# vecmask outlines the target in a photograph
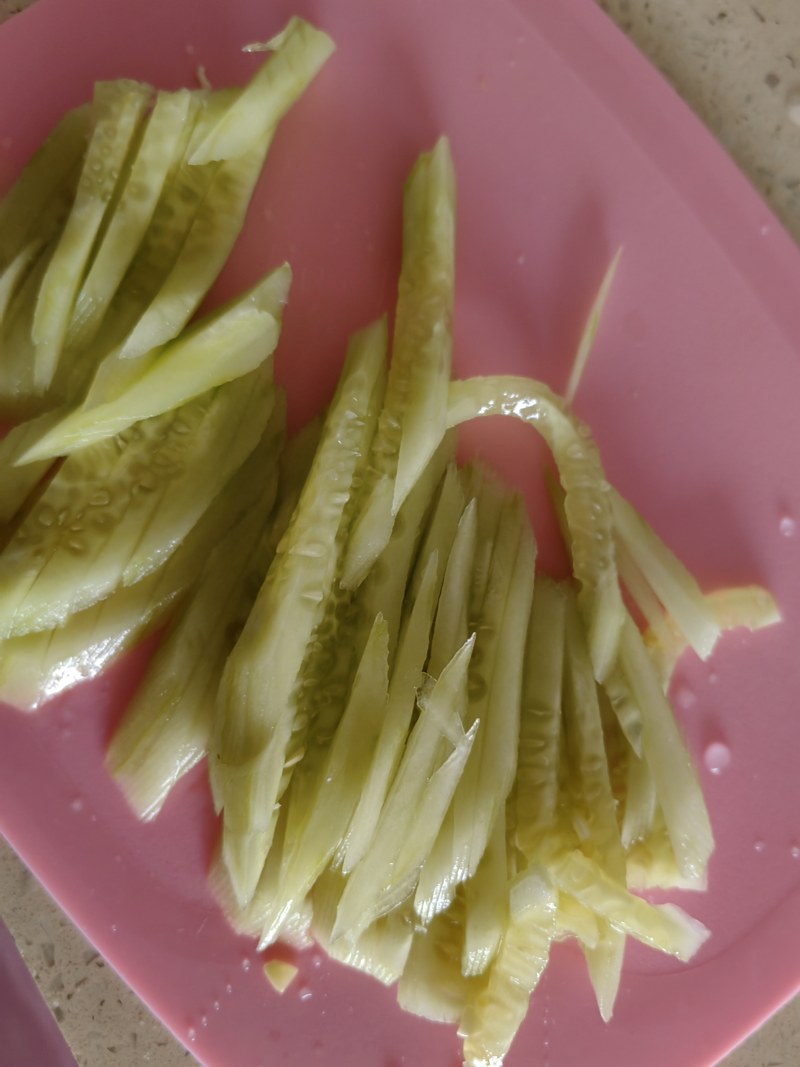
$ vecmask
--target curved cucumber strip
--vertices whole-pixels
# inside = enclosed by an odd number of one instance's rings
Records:
[[[255,369],[274,351],[280,333],[282,312],[288,296],[291,273],[288,263],[271,274],[247,293],[206,318],[151,355],[137,377],[117,398],[94,405],[89,400],[47,432],[16,461],[22,463],[64,455],[123,431],[136,422],[162,414]]]
[[[274,52],[252,79],[230,111],[222,117],[195,149],[190,159],[192,166],[216,161],[237,159],[246,154],[253,144],[266,139],[280,120],[312,81],[334,50],[334,43],[327,35],[301,18],[293,17],[282,32],[264,45],[250,46],[250,50],[269,50]]]
[[[223,855],[239,905],[244,907],[254,892],[272,839],[287,751],[299,711],[295,692],[309,641],[322,616],[343,547],[340,535],[342,519],[362,457],[367,454],[374,430],[373,413],[379,405],[385,382],[385,323],[379,323],[354,338],[325,423],[322,439],[298,506],[242,634],[227,663],[220,689],[216,733],[212,748],[211,781],[217,802],[223,811]]]
[[[613,519],[607,483],[598,451],[585,426],[566,410],[562,401],[544,384],[525,378],[499,376],[476,378],[453,382],[450,387],[447,421],[449,428],[477,417],[494,415],[513,416],[530,424],[544,437],[554,456],[565,493],[564,508],[570,535],[574,574],[581,584],[579,602],[588,634],[590,653],[596,679],[602,682],[616,659],[624,613],[614,556]]]

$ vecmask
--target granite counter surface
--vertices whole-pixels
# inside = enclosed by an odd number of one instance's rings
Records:
[[[796,240],[800,241],[800,2],[792,0],[599,0],[601,6],[671,83],[732,156]],[[0,913],[81,1067],[135,1066],[168,1067],[193,1061],[191,1055],[157,1022],[55,906],[6,845],[0,839]],[[800,998],[794,999],[722,1063],[727,1067],[786,1067],[800,1063]],[[30,0],[0,0],[0,22],[28,6]],[[0,1040],[0,1067],[13,1067],[4,1063]]]

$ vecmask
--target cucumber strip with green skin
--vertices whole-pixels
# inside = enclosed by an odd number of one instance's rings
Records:
[[[160,92],[146,121],[141,139],[104,234],[76,298],[67,334],[67,347],[86,345],[90,341],[132,260],[151,221],[166,180],[179,163],[182,146],[182,131],[190,119],[192,95],[187,89],[176,92]]]
[[[416,690],[421,683],[428,651],[439,580],[439,557],[435,554],[428,559],[419,593],[413,600],[401,630],[396,656],[392,668],[386,712],[372,763],[350,824],[340,847],[340,859],[343,872],[348,875],[366,855],[374,840],[381,812],[403,752],[414,710]]]
[[[689,960],[709,936],[709,931],[700,923],[672,904],[654,905],[631,893],[612,878],[601,866],[579,851],[572,850],[550,865],[549,870],[557,885],[565,890],[605,919],[617,930],[685,962]]]
[[[268,50],[273,53],[260,68],[242,92],[234,107],[215,124],[194,151],[190,159],[191,165],[200,165],[215,161],[237,159],[246,154],[252,145],[270,135],[275,126],[307,88],[333,52],[335,45],[329,36],[306,21],[296,16],[291,18],[283,30],[264,45],[251,45],[248,50]]]
[[[198,576],[213,547],[240,513],[253,505],[253,489],[258,483],[249,460],[215,500],[165,566],[131,587],[122,588],[86,610],[71,617],[63,627],[8,639],[0,645],[0,699],[25,710],[35,710],[49,699],[83,681],[97,676],[162,618],[178,597]]]
[[[36,350],[33,384],[43,393],[51,383],[64,342],[72,310],[92,249],[129,149],[149,100],[151,88],[134,82],[118,81],[96,85],[93,105],[94,129],[87,150],[75,200],[42,283],[34,316],[32,335]]]
[[[537,880],[541,886],[536,903],[529,903],[524,909],[516,911],[512,905],[510,919],[498,952],[488,972],[488,979],[467,1003],[463,1012],[459,1029],[464,1038],[463,1054],[465,1067],[479,1067],[501,1063],[526,1015],[531,995],[538,984],[549,959],[550,948],[555,932],[556,896],[545,874],[536,871],[525,871],[518,879],[528,881]]]
[[[35,347],[31,335],[32,325],[41,284],[56,248],[55,243],[50,243],[41,252],[24,278],[0,327],[0,394],[4,408],[12,415],[23,415],[52,406],[49,400],[39,395],[34,384]]]
[[[471,581],[475,554],[477,531],[477,501],[473,498],[465,508],[459,521],[445,569],[436,614],[427,669],[429,674],[436,677],[469,636],[469,616]]]
[[[222,268],[241,229],[254,187],[261,172],[268,147],[266,143],[257,145],[240,160],[220,165],[202,202],[175,264],[155,298],[126,339],[120,350],[120,360],[136,360],[177,335],[195,312]]]
[[[615,929],[604,919],[599,919],[599,937],[596,945],[591,946],[582,944],[582,949],[601,1018],[607,1023],[611,1020],[620,984],[626,938],[624,933]]]
[[[403,260],[399,285],[392,363],[397,363],[399,375],[397,388],[403,390],[404,398],[392,512],[396,513],[445,434],[444,418],[451,370],[455,256],[455,177],[449,142],[442,137],[432,151],[421,157],[408,180],[405,196],[403,247]],[[418,210],[422,216],[419,221],[414,217]]]
[[[515,801],[516,844],[529,862],[533,859],[538,842],[551,828],[557,806],[559,789],[558,771],[560,757],[562,722],[562,693],[565,649],[566,601],[563,586],[540,574],[536,579],[524,661]]]
[[[449,557],[460,519],[466,504],[456,465],[452,462],[446,470],[440,485],[436,502],[419,550],[417,564],[412,573],[409,585],[408,594],[412,601],[418,595],[428,560],[435,552],[441,564],[440,580],[444,574],[445,562]]]
[[[415,898],[415,909],[424,923],[451,904],[456,886],[474,875],[486,847],[494,822],[512,787],[516,771],[521,677],[525,636],[531,607],[535,554],[533,538],[522,501],[516,496],[507,498],[499,525],[485,599],[478,617],[469,624],[477,634],[475,661],[470,670],[470,701],[467,724],[481,721],[481,729],[454,799],[451,848],[438,841],[420,877]]]
[[[704,879],[708,861],[714,846],[713,834],[702,791],[691,759],[641,634],[629,615],[625,620],[620,647],[620,666],[642,714],[642,750],[655,782],[657,795],[681,872],[687,878]]]
[[[379,818],[371,846],[350,875],[341,898],[332,935],[333,942],[343,938],[353,941],[373,922],[403,901],[412,893],[420,870],[437,834],[465,765],[477,731],[476,723],[465,734],[462,722],[467,696],[468,668],[475,640],[471,638],[454,656],[428,693],[422,691],[418,698],[420,714],[413,728]]]
[[[574,574],[581,585],[579,601],[589,637],[590,653],[596,679],[602,682],[616,659],[624,613],[614,556],[613,519],[608,486],[597,447],[591,439],[588,428],[566,409],[562,401],[544,384],[527,378],[497,376],[476,378],[450,383],[447,423],[449,428],[480,416],[499,415],[519,418],[533,426],[545,439],[553,454],[565,492],[565,512],[570,534]]]
[[[270,414],[273,391],[272,383],[256,371],[178,410],[134,426],[125,433],[73,454],[61,467],[33,507],[0,557],[0,629],[6,636],[61,624],[72,614],[85,609],[123,584],[130,584],[161,565],[169,557],[237,467],[256,446]],[[227,447],[227,440],[235,435],[235,447]]]
[[[449,462],[453,461],[455,452],[455,437],[448,434],[404,503],[394,523],[389,541],[357,592],[358,602],[366,618],[373,618],[380,611],[386,620],[389,633],[390,655],[393,661],[400,630],[403,603],[409,578],[420,543],[429,524],[429,517],[436,503],[436,494]]]
[[[566,645],[563,719],[565,732],[565,747],[570,769],[569,778],[573,788],[572,805],[572,818],[583,847],[587,853],[606,869],[611,877],[624,883],[625,863],[611,782],[599,700],[582,623],[577,607],[574,591],[568,590],[566,607]]]
[[[623,542],[640,571],[675,623],[684,634],[689,644],[701,659],[708,658],[720,634],[720,629],[695,579],[632,506],[616,491],[612,490],[610,496],[616,537]]]
[[[184,470],[175,470],[169,489],[164,485],[158,510],[151,518],[122,572],[123,584],[132,584],[163,563],[175,549],[230,477],[253,451],[264,432],[274,401],[274,388],[267,368],[263,366],[214,390],[211,409],[201,435],[187,455]],[[190,404],[178,410],[186,412]]]
[[[18,463],[65,455],[105,437],[120,433],[134,423],[181,406],[214,388],[252,371],[274,352],[280,334],[282,314],[291,281],[291,268],[286,263],[243,295],[204,319],[152,354],[138,377],[115,399],[99,404],[86,403],[62,419],[19,457]]]
[[[0,270],[5,268],[31,240],[50,240],[52,233],[42,231],[42,218],[47,217],[52,204],[61,197],[66,189],[70,197],[73,192],[72,177],[86,148],[93,117],[92,109],[87,105],[68,111],[25,167],[16,182],[0,201]]]
[[[288,915],[308,893],[331,859],[349,823],[374,752],[387,697],[389,663],[388,630],[382,616],[377,615],[360,661],[345,710],[313,786],[303,804],[302,825],[296,832],[295,843],[284,856],[279,883],[262,931],[260,949],[274,942]],[[291,790],[288,796],[288,805],[293,804]]]
[[[187,158],[195,140],[236,97],[236,92],[228,90],[210,94],[200,91],[191,92],[190,112],[176,147],[177,163],[167,177],[150,223],[112,302],[113,312],[103,316],[91,341],[84,346],[72,346],[57,370],[53,388],[66,400],[82,399],[88,390],[93,402],[100,402],[114,397],[141,368],[122,365],[119,356],[123,343],[152,303],[174,266],[217,170],[216,164],[202,168],[190,167]]]
[[[294,694],[309,641],[322,616],[343,548],[339,535],[343,513],[353,487],[353,478],[374,434],[374,417],[385,387],[386,330],[383,321],[358,334],[351,343],[337,390],[328,412],[320,445],[296,510],[242,634],[227,663],[221,682],[211,764],[212,784],[223,813],[223,852],[237,899],[244,906],[253,894],[271,841],[287,751],[297,715]]]
[[[279,404],[261,443],[247,464],[262,487],[256,501],[215,546],[190,597],[157,650],[111,742],[106,759],[110,771],[120,783],[128,801],[141,819],[149,819],[158,814],[174,784],[206,755],[213,722],[215,698],[224,663],[253,601],[248,589],[263,578],[277,542],[272,537],[268,518],[276,497],[278,481],[278,457],[285,432],[285,403]]]
[[[398,511],[445,435],[444,418],[451,361],[454,276],[455,184],[448,142],[442,137],[432,152],[421,155],[405,186],[403,213],[403,258],[398,290],[392,357],[385,404],[380,417],[372,459],[372,483],[349,546],[343,584],[354,588],[363,580],[387,542]]]
[[[508,872],[505,811],[502,807],[499,812],[484,853],[473,877],[463,884],[463,892],[465,905],[464,938],[462,961],[462,972],[469,977],[484,974],[496,954],[508,923]]]
[[[4,269],[0,273],[0,324],[2,323],[14,295],[24,279],[28,271],[42,250],[42,242],[33,240],[23,247]],[[4,347],[0,341],[0,353],[5,354]]]

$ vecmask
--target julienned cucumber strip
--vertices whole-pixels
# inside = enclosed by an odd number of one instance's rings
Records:
[[[94,130],[87,150],[75,200],[42,283],[34,317],[32,336],[36,349],[34,383],[38,391],[44,392],[52,381],[65,339],[73,306],[93,245],[118,181],[119,175],[151,94],[149,87],[134,82],[118,81],[97,84],[93,106]]]
[[[617,880],[624,884],[625,864],[616,815],[616,805],[612,790],[597,690],[576,605],[574,592],[570,590],[566,606],[566,639],[564,713],[563,718],[567,754],[570,766],[569,780],[575,794],[571,799],[572,816],[584,849]]]
[[[439,445],[445,432],[444,417],[451,362],[454,271],[455,183],[448,141],[442,138],[431,152],[421,156],[407,183],[404,197],[403,258],[398,293],[391,365],[384,408],[381,414],[373,450],[371,487],[348,547],[343,584],[354,588],[362,581],[390,536],[395,515]]]
[[[62,218],[66,215],[69,203],[74,192],[73,175],[85,150],[91,128],[92,112],[88,104],[67,112],[40,148],[30,160],[15,184],[0,201],[0,271],[4,269],[29,242],[48,241],[54,233],[42,229],[42,218],[51,218],[49,213],[55,201],[63,200]]]
[[[660,600],[678,628],[682,631],[688,643],[701,658],[708,658],[720,634],[720,629],[704,598],[699,586],[693,577],[630,504],[613,489],[610,495],[616,537],[621,540],[645,579]]]
[[[339,848],[339,860],[344,873],[349,874],[364,857],[372,844],[387,794],[401,758],[415,706],[415,692],[421,681],[429,647],[430,633],[438,590],[440,564],[435,553],[427,559],[424,576],[419,592],[412,602],[402,627],[392,668],[387,706],[375,754],[350,824]]]
[[[278,886],[262,931],[261,946],[269,945],[276,939],[286,918],[307,895],[331,858],[349,823],[374,752],[387,695],[389,662],[388,629],[380,614],[375,620],[357,671],[345,710],[318,774],[311,797],[305,802],[303,825],[294,848],[283,859]],[[287,802],[292,803],[291,791]]]
[[[558,776],[562,730],[562,692],[565,639],[566,598],[562,585],[538,574],[536,580],[524,662],[516,784],[514,803],[516,808],[515,829],[516,844],[529,862],[533,859],[537,843],[552,826],[557,806],[559,785]]]
[[[297,716],[295,690],[309,641],[322,615],[343,547],[338,533],[357,469],[368,450],[374,430],[374,418],[385,388],[386,328],[383,321],[357,335],[352,341],[338,387],[327,416],[319,449],[294,515],[243,632],[227,663],[220,689],[216,731],[212,749],[211,778],[217,804],[223,812],[223,855],[239,905],[245,906],[255,890],[274,830],[276,805],[279,799],[287,750]]]
[[[181,406],[207,391],[250,372],[272,354],[279,338],[283,308],[287,300],[291,277],[290,267],[286,263],[246,293],[185,331],[176,339],[150,354],[136,377],[116,399],[97,404],[87,402],[61,420],[20,456],[18,463],[65,455],[102,439],[119,433],[135,423]]]
[[[447,420],[448,428],[480,416],[499,415],[516,417],[530,424],[544,437],[554,456],[565,495],[564,507],[571,540],[571,550],[574,572],[581,585],[579,603],[588,635],[590,654],[596,679],[602,683],[616,659],[624,613],[614,556],[613,519],[608,487],[599,453],[586,426],[567,410],[563,403],[547,386],[532,379],[498,376],[452,382],[450,387]]]
[[[245,487],[254,500],[213,549],[193,591],[155,654],[107,752],[107,765],[120,782],[132,808],[143,818],[155,817],[175,782],[206,755],[212,725],[216,691],[224,664],[234,640],[233,632],[242,625],[252,603],[248,588],[262,579],[275,547],[268,518],[278,489],[278,459],[285,434],[285,401],[281,395],[262,441],[245,465],[251,485],[260,487],[260,493]]]
[[[34,710],[46,701],[86,679],[95,677],[133,644],[172,607],[176,599],[197,578],[213,547],[240,513],[253,505],[254,490],[258,485],[255,471],[250,467],[255,455],[241,469],[215,500],[164,567],[152,573],[135,585],[121,589],[84,611],[74,615],[61,628],[6,639],[0,659],[0,699],[25,710]]]
[[[628,934],[649,945],[684,961],[690,959],[707,938],[709,933],[699,921],[692,919],[676,906],[670,904],[653,905],[635,896],[616,882],[598,865],[580,852],[573,850],[551,866],[553,876],[559,887],[564,889],[605,919],[620,932]]]
[[[31,509],[0,557],[0,633],[19,634],[62,624],[73,613],[84,610],[122,584],[130,584],[160,566],[176,548],[231,475],[255,447],[264,429],[271,408],[272,384],[258,370],[179,409],[135,425],[131,430],[75,453],[67,459]]]
[[[482,1067],[487,1064],[501,1064],[527,1012],[531,994],[538,984],[548,962],[551,943],[555,934],[556,894],[545,873],[532,869],[519,876],[521,881],[536,882],[536,890],[523,893],[528,905],[519,909],[513,907],[513,886],[511,915],[496,956],[489,969],[488,980],[477,986],[465,1005],[459,1028],[464,1037],[464,1062],[467,1067]]]
[[[173,269],[217,170],[216,164],[201,168],[188,166],[187,156],[195,140],[236,98],[236,90],[222,90],[210,94],[200,91],[191,92],[189,113],[176,148],[176,163],[166,177],[151,221],[106,313],[99,322],[92,324],[93,336],[89,344],[69,347],[69,358],[62,361],[53,386],[61,398],[68,400],[82,399],[91,381],[89,393],[93,402],[110,399],[140,368],[121,365],[120,352],[123,343],[154,300]]]
[[[312,81],[334,50],[334,44],[329,36],[301,18],[293,17],[279,34],[263,45],[250,45],[248,51],[270,50],[273,54],[249,82],[235,105],[208,133],[204,140],[196,147],[190,159],[191,165],[200,165],[215,161],[236,159],[246,154],[253,144],[269,136],[276,125]]]
[[[411,732],[396,775],[381,812],[372,845],[349,877],[340,901],[332,936],[334,942],[342,938],[352,942],[373,922],[405,900],[413,890],[421,868],[434,842],[475,739],[477,728],[475,723],[465,734],[462,721],[466,707],[468,668],[475,638],[471,638],[456,654],[437,680],[418,697],[420,715]]]
[[[447,841],[438,840],[419,880],[414,904],[419,917],[426,922],[452,902],[456,886],[474,875],[486,847],[497,815],[511,788],[515,775],[522,659],[527,622],[530,613],[535,553],[532,534],[519,497],[506,499],[499,525],[485,597],[478,616],[470,620],[470,630],[477,634],[475,663],[470,670],[470,700],[467,724],[481,723],[475,744],[454,798],[452,830],[448,824]]]
[[[90,341],[133,258],[151,221],[165,183],[178,164],[182,150],[182,135],[184,128],[195,119],[191,108],[192,94],[188,89],[174,93],[162,92],[158,94],[153,110],[146,120],[141,142],[131,162],[112,214],[75,301],[67,336],[68,346],[84,345]]]
[[[669,834],[681,872],[689,878],[702,878],[714,846],[713,836],[701,788],[690,757],[639,630],[628,615],[624,623],[620,648],[620,665],[642,715],[642,750],[654,779],[659,803],[663,811]]]

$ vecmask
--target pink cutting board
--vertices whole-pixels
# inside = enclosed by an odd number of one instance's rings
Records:
[[[337,39],[339,50],[279,132],[244,235],[217,293],[232,293],[287,256],[295,267],[295,283],[278,360],[296,424],[318,407],[333,386],[348,332],[389,307],[397,272],[401,184],[416,155],[445,130],[451,138],[460,183],[456,369],[527,372],[562,387],[584,315],[610,255],[622,243],[624,255],[604,325],[576,404],[596,431],[611,476],[708,586],[759,580],[774,590],[785,613],[784,626],[757,635],[729,634],[709,665],[685,657],[676,686],[678,709],[703,776],[718,842],[708,895],[676,895],[714,934],[689,967],[631,946],[614,1021],[605,1027],[596,1013],[582,962],[573,945],[559,946],[508,1063],[566,1067],[706,1067],[800,988],[800,479],[800,302],[800,256],[762,203],[691,114],[589,0],[303,0],[234,0],[207,5],[188,0],[44,0],[0,30],[0,190],[64,108],[89,96],[94,79],[127,75],[173,87],[190,82],[199,63],[214,84],[244,81],[259,59],[237,52],[243,42],[270,37],[295,11],[314,19]],[[203,1063],[220,1067],[327,1064],[331,1067],[455,1067],[460,1045],[453,1031],[401,1015],[390,991],[306,953],[298,980],[282,999],[268,989],[252,944],[229,933],[204,884],[215,827],[202,769],[183,785],[154,826],[138,826],[102,769],[103,747],[149,650],[142,649],[98,682],[55,702],[33,718],[0,708],[0,830],[112,965]],[[529,492],[546,566],[557,561],[534,467],[539,453],[526,428],[494,426],[472,441]],[[715,743],[729,747],[731,764],[716,776],[703,763]]]

